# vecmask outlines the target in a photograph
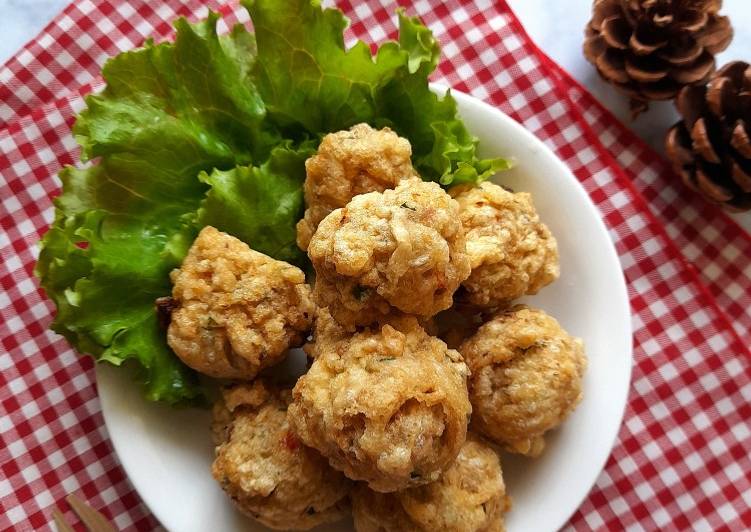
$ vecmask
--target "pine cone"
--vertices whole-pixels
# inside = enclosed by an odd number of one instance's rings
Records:
[[[705,82],[715,69],[714,56],[728,46],[734,34],[728,17],[718,15],[723,0],[594,0],[592,20],[587,24],[583,55],[595,66],[602,77],[630,96],[633,117],[647,109],[649,100],[672,100],[683,86]]]
[[[676,171],[687,185],[700,193],[712,202],[721,204],[731,210],[742,211],[751,209],[751,68],[748,63],[738,61],[729,63],[714,74],[707,85],[684,87],[676,99],[676,106],[683,119],[669,130],[666,140],[666,152]]]

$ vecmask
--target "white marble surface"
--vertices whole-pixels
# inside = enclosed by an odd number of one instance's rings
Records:
[[[5,63],[15,52],[33,38],[53,19],[55,15],[67,6],[70,0],[0,0],[0,65]]]
[[[508,0],[530,35],[544,51],[587,87],[611,110],[653,146],[662,152],[662,140],[664,133],[677,116],[671,104],[667,103],[653,104],[650,110],[634,122],[629,121],[626,99],[614,91],[598,77],[595,71],[584,59],[581,53],[583,30],[591,11],[591,0]],[[41,31],[52,18],[68,4],[69,0],[0,0],[1,15],[0,20],[0,64],[4,63],[19,48]],[[751,0],[725,0],[723,12],[732,18],[735,28],[735,37],[729,48],[718,57],[720,63],[733,59],[744,59],[751,62]],[[734,216],[751,233],[751,212]]]

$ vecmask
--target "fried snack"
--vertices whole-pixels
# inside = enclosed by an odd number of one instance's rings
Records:
[[[390,323],[343,337],[339,335],[327,336],[325,328],[316,331],[313,365],[295,386],[288,416],[293,430],[305,444],[315,448],[328,458],[332,466],[344,472],[349,478],[366,481],[374,491],[388,492],[433,481],[453,461],[465,439],[467,424],[471,410],[466,389],[467,369],[458,353],[424,331],[414,317],[391,318]]]
[[[306,530],[321,524],[337,521],[349,513],[348,494],[353,484],[339,472],[334,470],[318,452],[302,445],[289,429],[285,413],[290,400],[290,391],[277,389],[260,381],[249,384],[242,384],[223,390],[223,400],[215,404],[213,433],[219,440],[211,473],[240,510],[267,526],[276,529]]]
[[[168,344],[185,364],[202,373],[217,378],[251,379],[262,369],[281,361],[288,348],[301,345],[310,329],[315,308],[303,272],[298,268],[255,251],[239,240],[208,225],[201,231],[191,247],[181,267],[172,272],[173,295],[177,308],[172,312],[167,334]]]
[[[546,226],[541,222],[528,193],[512,193],[493,183],[485,182],[477,187],[460,186],[452,188],[450,193],[460,205],[461,219],[466,231],[467,250],[471,263],[471,275],[463,283],[463,297],[469,302],[481,308],[499,307],[526,294],[535,294],[543,287],[557,279],[559,275],[558,251],[556,241]]]
[[[347,130],[329,134],[324,137],[318,149],[318,153],[306,161],[306,178],[304,186],[306,209],[304,217],[297,225],[297,244],[305,251],[318,225],[330,212],[347,204],[355,195],[394,188],[400,180],[416,175],[411,163],[411,147],[408,141],[387,128],[376,130],[362,122]]]
[[[510,507],[510,500],[506,495],[500,461],[494,450],[477,437],[470,433],[455,461],[436,482],[394,493],[383,494],[374,492],[361,484],[356,486],[352,493],[352,503],[355,528],[358,532],[446,531],[457,532],[487,532],[504,530],[503,515]]]
[[[435,183],[428,183],[416,178],[402,181],[396,189],[359,195],[343,208],[334,211],[322,221],[311,241],[308,252],[317,274],[314,297],[320,306],[327,306],[337,322],[351,329],[359,325],[369,325],[391,313],[393,307],[405,313],[428,317],[451,306],[453,293],[469,274],[469,261],[465,248],[464,231],[460,222],[458,204]]]
[[[532,456],[538,456],[544,449],[543,433],[560,425],[582,399],[582,379],[587,363],[582,340],[569,336],[560,326],[557,321],[540,310],[517,306],[499,314],[479,328],[478,332],[463,343],[459,349],[472,373],[469,383],[470,398],[473,408],[472,427],[511,452]]]

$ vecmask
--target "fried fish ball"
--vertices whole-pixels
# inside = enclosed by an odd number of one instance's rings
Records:
[[[505,531],[503,515],[510,508],[510,500],[507,496],[499,458],[495,451],[478,437],[470,433],[457,458],[436,482],[394,493],[383,494],[374,492],[363,485],[356,486],[352,493],[352,501],[355,529],[359,532],[397,532],[408,531],[431,532],[436,531],[467,532]]]
[[[330,467],[325,459],[317,451],[303,446],[290,431],[285,412],[290,400],[290,391],[277,389],[258,380],[250,384],[242,384],[223,390],[223,399],[214,408],[214,434],[219,440],[211,473],[240,510],[267,526],[276,529],[306,530],[321,524],[339,520],[349,513],[348,497],[352,484],[345,476]]]
[[[335,209],[345,206],[355,195],[394,188],[401,179],[416,175],[411,163],[411,147],[409,141],[399,136],[388,128],[377,130],[362,122],[347,130],[329,134],[324,137],[315,155],[306,161],[306,178],[304,186],[306,209],[304,217],[297,225],[297,241],[300,248],[306,250],[312,236],[321,220]]]
[[[182,361],[195,370],[216,378],[252,379],[260,370],[281,361],[288,349],[302,344],[311,326],[315,307],[303,272],[298,268],[255,251],[239,240],[208,225],[200,232],[179,269],[172,271],[173,297],[177,308],[173,310],[167,334],[168,344]]]
[[[334,211],[322,221],[312,239],[308,251],[317,275],[314,296],[319,306],[328,306],[336,321],[350,328],[359,325],[368,325],[377,319],[388,315],[393,307],[405,313],[427,317],[451,306],[453,294],[461,282],[469,276],[470,268],[458,204],[435,183],[428,183],[415,178],[402,181],[395,189],[356,196],[346,207]]]
[[[471,263],[471,275],[462,283],[467,301],[482,308],[498,307],[526,294],[534,294],[559,277],[559,268],[557,242],[546,226],[541,222],[533,204],[531,195],[527,193],[512,193],[493,183],[485,182],[477,187],[460,186],[452,188],[450,192],[460,206],[461,220],[466,232],[467,249]]]
[[[499,314],[479,328],[478,332],[463,343],[459,349],[472,372],[469,384],[470,399],[473,407],[472,427],[509,451],[530,456],[538,456],[544,449],[544,433],[560,425],[579,403],[582,397],[582,379],[587,363],[582,340],[571,336],[563,330],[556,320],[540,310],[517,306]]]
[[[317,449],[328,458],[331,465],[353,479],[366,481],[374,491],[388,492],[433,481],[455,458],[465,439],[467,424],[471,410],[466,389],[467,368],[458,353],[424,331],[413,316],[390,319],[390,323],[350,335],[328,337],[323,329],[316,332],[313,365],[295,386],[288,416],[293,430],[305,444]]]

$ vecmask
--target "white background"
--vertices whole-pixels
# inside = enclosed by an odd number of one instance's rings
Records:
[[[583,30],[591,13],[591,0],[508,0],[530,35],[545,52],[575,77],[622,120],[654,147],[661,151],[664,134],[677,117],[671,103],[664,102],[652,104],[650,110],[634,122],[630,121],[626,99],[600,80],[593,68],[584,59],[581,52]],[[4,63],[19,48],[46,26],[51,19],[68,4],[69,0],[0,0],[0,64]],[[751,62],[751,0],[724,0],[723,13],[730,16],[735,30],[735,37],[729,48],[718,57],[719,64],[735,59],[741,59]],[[751,212],[733,216],[751,233]]]

